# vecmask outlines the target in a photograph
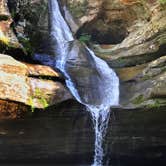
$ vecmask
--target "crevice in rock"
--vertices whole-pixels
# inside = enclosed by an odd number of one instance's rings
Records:
[[[61,77],[57,77],[47,76],[41,76],[43,75],[39,76],[29,75],[28,77],[39,79],[47,80],[51,80],[57,82],[61,82],[64,86],[65,84],[65,79]]]

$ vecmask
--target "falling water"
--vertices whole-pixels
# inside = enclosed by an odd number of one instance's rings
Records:
[[[50,64],[57,68],[64,74],[66,80],[66,84],[69,89],[75,98],[81,103],[85,105],[87,109],[91,114],[94,126],[95,134],[95,150],[94,161],[93,166],[103,166],[103,159],[104,153],[102,145],[104,137],[106,134],[110,113],[110,106],[118,105],[119,99],[119,80],[114,71],[108,66],[106,62],[99,58],[95,56],[92,50],[85,46],[81,46],[83,51],[84,63],[85,59],[92,74],[90,74],[87,76],[82,74],[82,77],[76,75],[71,72],[70,73],[71,69],[81,71],[81,69],[79,69],[79,64],[73,64],[78,66],[74,67],[71,67],[73,63],[80,62],[78,49],[78,42],[75,42],[70,29],[62,15],[60,10],[59,5],[57,0],[49,0],[50,29],[50,34],[53,47],[54,45],[55,60],[54,64]],[[79,84],[81,79],[86,79],[82,85]],[[43,61],[40,55],[36,55],[36,59],[37,58]],[[48,65],[49,60],[47,60]]]

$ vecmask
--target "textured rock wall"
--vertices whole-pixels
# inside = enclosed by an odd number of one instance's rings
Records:
[[[8,0],[8,5],[14,21],[14,28],[18,38],[25,48],[28,53],[31,54],[35,51],[43,51],[43,49],[47,46],[48,42],[48,32],[48,4],[47,6],[48,1],[46,0]]]
[[[76,33],[77,38],[83,33],[89,33],[92,39],[90,44],[92,48],[98,56],[107,61],[110,66],[116,69],[121,81],[121,98],[120,103],[122,107],[128,107],[132,108],[139,107],[158,107],[161,105],[165,105],[165,88],[162,80],[165,79],[165,70],[161,66],[160,61],[164,61],[164,59],[166,49],[165,45],[166,25],[165,19],[166,14],[165,5],[162,5],[156,0],[141,1],[137,0],[96,0],[98,1],[90,0],[64,0],[60,3],[67,5],[78,26],[78,30]],[[0,1],[1,7],[1,18],[0,25],[2,33],[6,36],[12,32],[12,39],[16,39],[17,43],[19,44],[11,28],[12,17],[14,21],[14,30],[17,36],[24,46],[24,51],[30,53],[34,52],[34,47],[38,52],[45,50],[48,52],[49,43],[48,34],[48,7],[47,5],[48,1],[44,0],[29,1],[25,0],[24,1],[18,0],[9,0],[8,5],[10,9],[10,14],[9,12],[5,0]],[[155,68],[156,68],[160,71],[157,75],[150,74],[153,72],[144,72],[152,70],[149,66],[157,61]],[[4,44],[6,49],[9,39],[5,38]],[[130,93],[126,93],[127,90]]]
[[[6,0],[0,0],[0,53],[6,53],[13,54],[13,56],[16,56],[18,54],[20,55],[24,53],[21,45],[18,41],[18,40],[12,30],[11,25],[13,21],[10,13],[8,9],[7,2]]]
[[[154,4],[152,2],[148,1],[140,1],[136,0],[131,1],[115,0],[109,1],[111,0],[99,0],[94,2],[93,0],[84,0],[80,1],[68,1],[66,2],[69,9],[74,17],[78,23],[80,27],[80,32],[79,30],[78,35],[80,35],[80,33],[88,33],[92,35],[92,40],[97,42],[98,43],[112,44],[116,44],[122,41],[128,34],[131,31],[130,26],[135,24],[140,21],[145,21],[145,22],[149,20],[151,15],[151,8]],[[80,6],[80,9],[76,8],[76,6]]]
[[[6,105],[8,105],[9,112],[10,113],[6,114],[6,118],[17,118],[17,114],[16,112],[15,116],[10,112],[15,112],[20,111],[16,109],[20,108],[18,103],[22,103],[31,107],[32,111],[35,111],[32,109],[37,108],[45,108],[56,104],[61,102],[72,98],[70,94],[66,88],[61,83],[57,81],[52,80],[62,76],[59,73],[55,71],[51,68],[47,66],[38,65],[34,65],[22,63],[9,56],[1,54],[0,55],[0,99],[2,100],[6,100]],[[4,103],[0,101],[0,119],[4,119],[5,115],[4,113],[6,108],[4,107]],[[12,104],[7,104],[10,102],[8,101],[16,102],[15,105],[18,105],[18,107],[12,107]],[[14,111],[10,111],[10,109],[12,110]]]
[[[49,163],[53,165],[89,165],[93,162],[94,146],[94,134],[92,126],[92,122],[88,113],[79,106],[78,105],[74,105],[70,103],[63,103],[59,108],[57,107],[54,111],[42,112],[37,113],[36,116],[20,120],[0,121],[0,133],[1,141],[0,148],[4,150],[0,152],[0,161],[14,164],[15,162],[24,165],[29,163],[45,165]],[[106,138],[104,145],[107,156],[106,155],[105,162],[111,160],[110,163],[116,165],[122,164],[123,165],[134,165],[138,166],[143,165],[164,165],[166,157],[165,151],[166,147],[165,117],[166,111],[153,111],[120,111],[113,111],[112,117],[110,121]]]

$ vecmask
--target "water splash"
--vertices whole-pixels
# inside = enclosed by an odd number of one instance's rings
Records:
[[[93,166],[102,166],[103,164],[104,151],[102,146],[104,137],[105,137],[110,115],[110,106],[118,105],[119,101],[119,80],[114,71],[110,68],[106,62],[99,58],[95,56],[94,52],[87,47],[84,48],[84,55],[88,60],[87,62],[89,66],[93,70],[92,75],[89,75],[88,84],[85,83],[84,87],[80,88],[75,82],[77,76],[73,76],[67,69],[71,62],[73,63],[72,58],[68,56],[77,57],[78,52],[75,51],[74,46],[72,51],[70,48],[70,43],[74,41],[71,30],[70,29],[62,15],[59,5],[57,0],[49,0],[50,29],[50,34],[55,55],[54,59],[49,60],[49,56],[46,56],[46,64],[50,64],[61,71],[64,75],[66,79],[66,84],[69,89],[75,98],[81,103],[85,105],[87,109],[91,114],[94,126],[95,134],[95,150]],[[87,94],[86,93],[87,86],[91,85],[91,81],[93,86],[91,86],[91,92]],[[36,58],[44,63],[44,58],[38,54]],[[93,74],[96,73],[96,75]]]

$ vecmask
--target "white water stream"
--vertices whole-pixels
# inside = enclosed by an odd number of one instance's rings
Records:
[[[60,70],[64,75],[66,79],[66,84],[69,89],[75,98],[81,103],[85,105],[87,109],[91,114],[94,126],[95,134],[95,150],[93,166],[102,166],[103,164],[104,151],[102,145],[103,147],[103,140],[105,136],[109,120],[110,114],[110,106],[118,105],[119,101],[119,80],[114,71],[108,66],[106,62],[99,58],[95,56],[92,50],[87,47],[85,48],[94,64],[95,64],[95,70],[98,74],[95,84],[94,84],[97,88],[91,92],[91,97],[97,95],[94,99],[90,101],[90,97],[80,92],[80,91],[75,84],[74,80],[70,76],[67,70],[66,72],[66,67],[68,56],[68,52],[70,45],[70,43],[74,41],[74,38],[70,29],[62,15],[59,5],[57,0],[49,0],[49,4],[50,26],[50,33],[56,56],[55,57],[55,63],[50,65],[52,65]],[[72,53],[74,54],[78,53],[73,50],[72,49]],[[40,56],[35,56],[39,59]],[[42,62],[45,59],[40,59]],[[93,75],[92,78],[96,76]],[[94,100],[99,100],[97,102]]]

